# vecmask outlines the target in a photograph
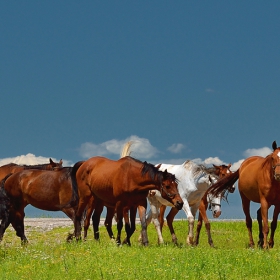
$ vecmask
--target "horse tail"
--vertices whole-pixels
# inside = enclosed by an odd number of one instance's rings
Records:
[[[126,156],[130,156],[131,152],[132,152],[131,149],[132,144],[133,146],[134,141],[128,141],[128,143],[127,141],[123,147],[122,151],[120,155],[120,158],[122,158]]]
[[[238,170],[224,177],[214,184],[208,189],[206,193],[209,194],[213,195],[215,197],[221,194],[224,194],[225,191],[230,191],[228,190],[232,189],[232,185],[238,180],[239,176],[239,168]]]
[[[13,174],[11,173],[6,176],[0,181],[0,219],[4,219],[8,215],[10,204],[10,200],[8,196],[7,195],[6,191],[4,187],[6,180]]]
[[[78,188],[76,177],[76,173],[79,168],[84,162],[85,161],[79,161],[73,166],[71,172],[72,190],[72,197],[70,203],[71,206],[76,206],[78,202],[79,199]]]

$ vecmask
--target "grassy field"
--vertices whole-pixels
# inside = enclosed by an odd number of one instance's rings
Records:
[[[280,279],[279,267],[280,261],[280,239],[277,231],[275,238],[275,248],[264,251],[257,248],[253,249],[247,249],[248,239],[247,229],[244,222],[212,222],[212,231],[215,248],[210,248],[207,242],[205,228],[201,233],[201,240],[198,247],[190,247],[185,244],[187,225],[187,221],[176,221],[175,228],[180,245],[175,247],[171,242],[171,238],[167,226],[163,232],[166,244],[158,247],[156,234],[153,225],[149,226],[148,231],[150,244],[147,248],[139,245],[137,241],[140,230],[139,225],[132,239],[132,247],[124,246],[118,247],[108,237],[104,227],[100,227],[101,238],[99,242],[94,240],[92,231],[89,232],[89,239],[85,242],[79,242],[65,243],[68,232],[72,231],[72,227],[66,228],[57,228],[47,232],[42,232],[28,227],[27,236],[29,244],[21,247],[20,240],[9,227],[0,246],[0,279],[109,279],[155,279],[159,280],[168,279],[273,279]],[[257,225],[255,221],[254,230],[255,243],[257,241]]]

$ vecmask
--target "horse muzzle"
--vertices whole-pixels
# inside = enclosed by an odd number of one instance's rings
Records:
[[[173,205],[179,210],[181,210],[183,206],[184,203],[179,201],[177,201],[176,204]]]
[[[213,213],[213,217],[215,218],[219,218],[220,214],[221,216],[221,211],[220,210],[218,211],[214,210]]]

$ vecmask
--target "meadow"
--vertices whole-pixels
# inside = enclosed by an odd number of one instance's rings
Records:
[[[280,257],[280,241],[279,230],[275,236],[275,245],[273,249],[263,250],[258,248],[252,249],[247,247],[248,241],[248,236],[244,221],[216,221],[211,223],[213,237],[215,248],[211,248],[207,242],[206,233],[204,227],[201,233],[200,244],[196,247],[190,247],[185,244],[187,225],[186,220],[181,220],[174,223],[179,243],[179,246],[174,246],[171,241],[171,237],[166,226],[163,230],[163,234],[166,244],[157,246],[157,237],[153,225],[148,226],[148,234],[150,243],[148,247],[144,247],[137,242],[140,231],[139,224],[132,238],[132,247],[124,246],[117,247],[115,243],[109,239],[104,227],[100,227],[101,241],[94,241],[91,229],[87,241],[66,243],[66,235],[72,231],[73,227],[57,228],[50,231],[38,231],[38,229],[27,227],[27,236],[29,243],[23,247],[14,231],[9,227],[0,246],[0,279],[95,279],[140,279],[155,279],[159,280],[168,279],[265,279],[280,279],[279,271]],[[254,221],[254,238],[257,243],[257,223]]]

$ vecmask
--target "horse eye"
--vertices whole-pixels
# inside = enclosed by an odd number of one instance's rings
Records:
[[[170,189],[170,186],[168,185],[166,185],[166,189]]]

